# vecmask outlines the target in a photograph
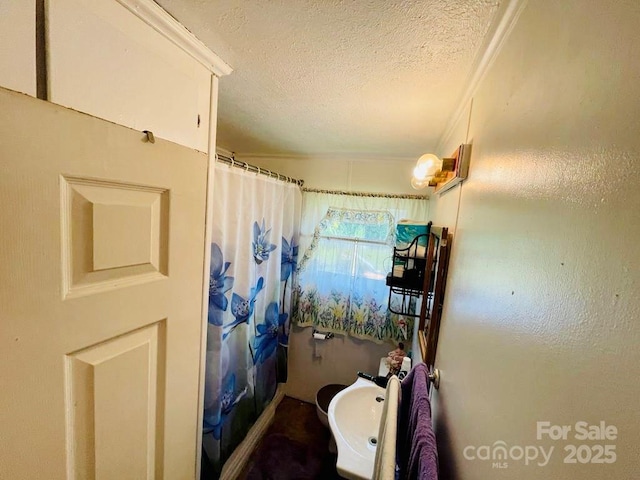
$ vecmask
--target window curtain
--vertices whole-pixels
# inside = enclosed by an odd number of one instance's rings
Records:
[[[209,299],[207,350],[206,358],[203,444],[206,465],[218,474],[224,463],[274,396],[278,382],[286,382],[286,365],[293,276],[297,260],[301,194],[298,186],[217,163],[215,168]]]
[[[357,196],[315,192],[303,192],[303,201],[300,240],[300,251],[304,253],[300,263],[294,298],[293,317],[299,326],[312,326],[320,330],[344,334],[380,343],[385,340],[400,341],[409,339],[413,330],[413,318],[400,316],[390,312],[388,308],[389,290],[386,284],[386,274],[392,270],[392,255],[395,238],[395,224],[401,219],[427,220],[428,214],[428,203],[426,199],[368,196]]]

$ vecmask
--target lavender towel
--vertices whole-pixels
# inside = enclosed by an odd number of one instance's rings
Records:
[[[438,480],[438,465],[436,441],[431,422],[431,408],[428,393],[428,386],[429,382],[427,378],[428,370],[425,364],[421,363],[415,366],[403,380],[401,386],[401,398],[397,442],[397,460],[399,468],[399,478],[411,480]]]

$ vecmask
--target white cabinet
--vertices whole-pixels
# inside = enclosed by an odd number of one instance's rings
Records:
[[[55,103],[138,130],[151,130],[155,136],[207,153],[210,143],[215,145],[215,122],[217,99],[217,78],[230,73],[232,69],[152,0],[0,0],[0,86],[43,98]]]
[[[50,101],[139,130],[151,130],[157,136],[204,152],[208,150],[211,85],[212,73],[203,65],[116,0],[49,0],[47,4],[48,96]]]
[[[36,92],[36,50],[35,46],[36,32],[35,0],[0,0],[0,86],[35,96]]]

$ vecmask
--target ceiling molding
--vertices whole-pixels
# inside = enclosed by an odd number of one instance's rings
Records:
[[[230,74],[234,70],[173,17],[152,0],[115,0],[147,24],[199,62],[218,77]]]
[[[507,0],[500,6],[479,50],[469,74],[464,91],[456,104],[455,110],[446,125],[436,147],[436,152],[442,153],[442,150],[449,139],[462,115],[467,109],[481,82],[500,51],[506,39],[515,25],[528,0]],[[470,139],[459,139],[458,143],[464,143]]]

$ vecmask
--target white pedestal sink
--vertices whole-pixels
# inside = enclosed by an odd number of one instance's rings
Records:
[[[385,390],[368,380],[359,377],[355,383],[338,393],[329,404],[328,414],[329,424],[337,445],[338,454],[336,467],[339,474],[344,477],[351,480],[370,480],[373,474],[378,432],[384,405],[382,400],[385,394]]]

